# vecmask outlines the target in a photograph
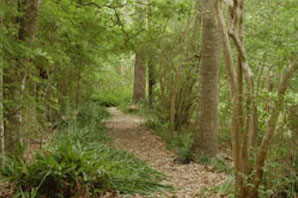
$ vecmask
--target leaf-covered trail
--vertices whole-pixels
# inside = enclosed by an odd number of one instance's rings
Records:
[[[111,118],[105,121],[105,125],[109,129],[111,138],[113,139],[113,145],[118,149],[125,150],[134,154],[143,160],[149,165],[165,173],[169,178],[169,184],[174,186],[176,188],[174,192],[167,193],[165,197],[170,198],[198,198],[200,193],[204,188],[218,185],[223,183],[226,177],[224,173],[215,173],[208,171],[205,167],[198,164],[192,163],[185,165],[174,163],[174,160],[177,156],[172,152],[166,149],[165,143],[161,141],[159,137],[154,134],[153,131],[147,129],[141,125],[146,119],[133,115],[129,115],[122,113],[119,109],[112,107],[107,110],[112,114]],[[214,197],[218,197],[215,194]]]

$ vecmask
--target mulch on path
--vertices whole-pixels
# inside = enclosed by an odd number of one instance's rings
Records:
[[[113,116],[104,122],[110,132],[110,136],[113,140],[112,145],[118,149],[125,150],[134,154],[138,157],[143,160],[149,165],[160,171],[164,172],[169,178],[168,183],[176,188],[175,191],[166,193],[166,195],[157,195],[154,197],[179,198],[199,198],[202,190],[209,187],[213,187],[222,184],[226,181],[226,177],[225,173],[218,173],[212,172],[203,166],[196,163],[191,163],[186,165],[174,163],[174,159],[177,158],[176,154],[166,149],[166,144],[161,141],[159,137],[155,135],[153,131],[149,130],[141,124],[145,122],[143,118],[133,115],[129,115],[123,113],[118,109],[113,107],[107,109]],[[222,197],[215,194],[209,198],[216,197]],[[137,195],[136,195],[136,197],[142,197]]]

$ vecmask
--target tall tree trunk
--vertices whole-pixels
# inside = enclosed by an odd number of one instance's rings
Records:
[[[13,152],[15,151],[15,144],[20,141],[22,142],[24,125],[23,120],[24,115],[23,110],[25,97],[24,99],[26,84],[27,76],[24,68],[18,65],[17,68],[12,67],[10,73],[14,79],[14,85],[11,91],[11,96],[14,98],[10,98],[15,101],[15,106],[11,109],[7,109],[13,115],[10,121],[8,128],[10,129],[10,133],[6,134],[9,141],[9,150]],[[40,4],[41,0],[24,0],[23,2],[19,1],[18,6],[19,11],[23,12],[24,16],[18,20],[20,26],[19,33],[19,40],[24,42],[29,48],[33,48],[33,44],[35,39],[39,9]],[[21,61],[24,67],[28,67],[29,61],[30,63],[30,58],[25,56],[22,60],[18,60],[19,62]]]
[[[2,46],[0,43],[0,143],[1,155],[4,156],[5,156],[5,137],[4,120],[4,114],[3,97],[3,90],[3,69],[4,65],[3,60],[3,55]],[[0,14],[0,35],[2,35],[2,30],[3,22],[2,17]],[[2,157],[2,160],[0,160],[1,164],[0,166],[3,167],[4,162]]]
[[[220,42],[215,10],[216,0],[202,0],[202,20],[203,24],[202,29],[202,46],[201,51],[199,96],[198,113],[198,123],[197,130],[192,147],[192,149],[196,155],[196,157],[203,155],[215,156],[218,151],[217,139],[218,119],[218,88],[219,74],[220,52]]]
[[[217,8],[217,13],[219,25],[220,32],[221,34],[221,40],[223,48],[224,60],[226,71],[228,75],[230,90],[232,110],[231,120],[231,126],[232,148],[233,154],[236,179],[235,178],[236,189],[239,189],[241,185],[239,174],[238,170],[240,169],[240,160],[239,156],[240,150],[240,144],[239,140],[241,140],[239,132],[238,115],[239,111],[238,106],[238,101],[239,97],[237,97],[238,90],[237,85],[236,72],[234,66],[232,51],[229,39],[229,37],[225,23],[224,18],[219,6]]]
[[[238,133],[239,133],[237,141],[242,147],[238,153],[238,159],[248,159],[248,147],[249,149],[248,143],[252,141],[248,141],[247,138],[254,129],[253,124],[253,120],[249,120],[249,126],[245,123],[245,119],[247,119],[245,115],[244,108],[244,104],[243,97],[244,99],[243,84],[243,70],[244,62],[242,54],[238,51],[237,58],[237,65],[236,69],[237,83],[236,88],[237,86],[237,117]],[[242,46],[244,43],[243,37],[244,27],[244,22],[243,24],[244,16],[244,0],[235,0],[233,9],[230,9],[230,24],[233,24],[234,30],[238,37]],[[246,194],[248,189],[246,183],[244,183],[242,176],[237,174],[236,182],[237,180],[237,185],[242,186],[240,189],[244,191],[239,194]],[[248,160],[239,160],[239,166],[241,166],[241,170],[246,174],[250,171],[248,165]]]
[[[146,80],[145,75],[146,69],[142,55],[138,51],[135,56],[135,60],[134,77],[134,82],[133,99],[133,103],[137,103],[145,99]]]
[[[149,59],[148,64],[148,82],[149,90],[148,88],[149,102],[149,108],[152,109],[153,103],[153,88],[155,83],[154,70],[154,66],[151,59],[150,61]]]

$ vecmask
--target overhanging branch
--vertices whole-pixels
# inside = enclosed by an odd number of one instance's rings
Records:
[[[125,34],[126,38],[126,44],[130,38],[128,33],[127,32],[124,27],[124,25],[121,20],[120,17],[119,13],[117,12],[117,8],[122,8],[126,6],[127,4],[127,3],[119,5],[114,6],[112,5],[100,5],[94,2],[89,2],[81,5],[86,6],[94,6],[99,9],[106,8],[112,9],[114,11],[117,22],[116,20],[116,24],[120,26],[122,32]]]

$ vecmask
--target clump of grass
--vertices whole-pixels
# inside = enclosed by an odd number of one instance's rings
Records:
[[[156,119],[150,119],[152,120],[148,120],[145,124],[145,126],[151,129],[167,143],[167,149],[172,150],[177,154],[179,158],[187,159],[192,157],[191,154],[190,149],[193,139],[193,133],[189,130],[191,129],[184,129],[179,132],[175,132],[174,134],[170,134],[169,129],[169,122],[163,123]]]
[[[118,151],[112,148],[102,144],[92,144],[89,146],[84,146],[79,142],[75,142],[67,140],[65,142],[61,142],[55,150],[51,151],[51,149],[43,151],[37,152],[35,161],[32,163],[28,163],[21,157],[14,157],[8,160],[1,174],[8,179],[15,188],[15,192],[28,192],[36,189],[38,196],[57,197],[72,197],[80,195],[87,197],[93,197],[98,196],[108,191],[118,191],[122,193],[131,194],[135,193],[144,194],[148,194],[155,191],[162,190],[167,186],[159,184],[166,176],[150,168],[130,154],[122,151]]]
[[[196,160],[199,164],[207,166],[212,166],[214,170],[214,171],[219,172],[224,172],[230,174],[234,173],[233,172],[233,168],[223,157],[219,155],[215,157],[211,158],[207,156],[202,155],[197,159]]]
[[[158,191],[163,191],[171,187],[159,183],[166,178],[163,174],[149,167],[142,161],[127,152],[116,150],[104,143],[108,140],[106,135],[107,131],[101,124],[101,120],[109,114],[91,105],[79,111],[79,116],[65,127],[40,151],[35,154],[35,160],[32,162],[27,162],[22,155],[16,156],[6,159],[6,163],[2,173],[5,179],[9,181],[15,193],[15,197],[70,197],[82,196],[87,197],[97,197],[107,192],[119,192],[125,194],[149,194]]]
[[[223,184],[215,186],[207,187],[203,188],[199,194],[198,197],[202,198],[217,197],[223,197],[236,198],[235,193],[234,182],[234,177],[233,175],[229,175],[225,182]]]

